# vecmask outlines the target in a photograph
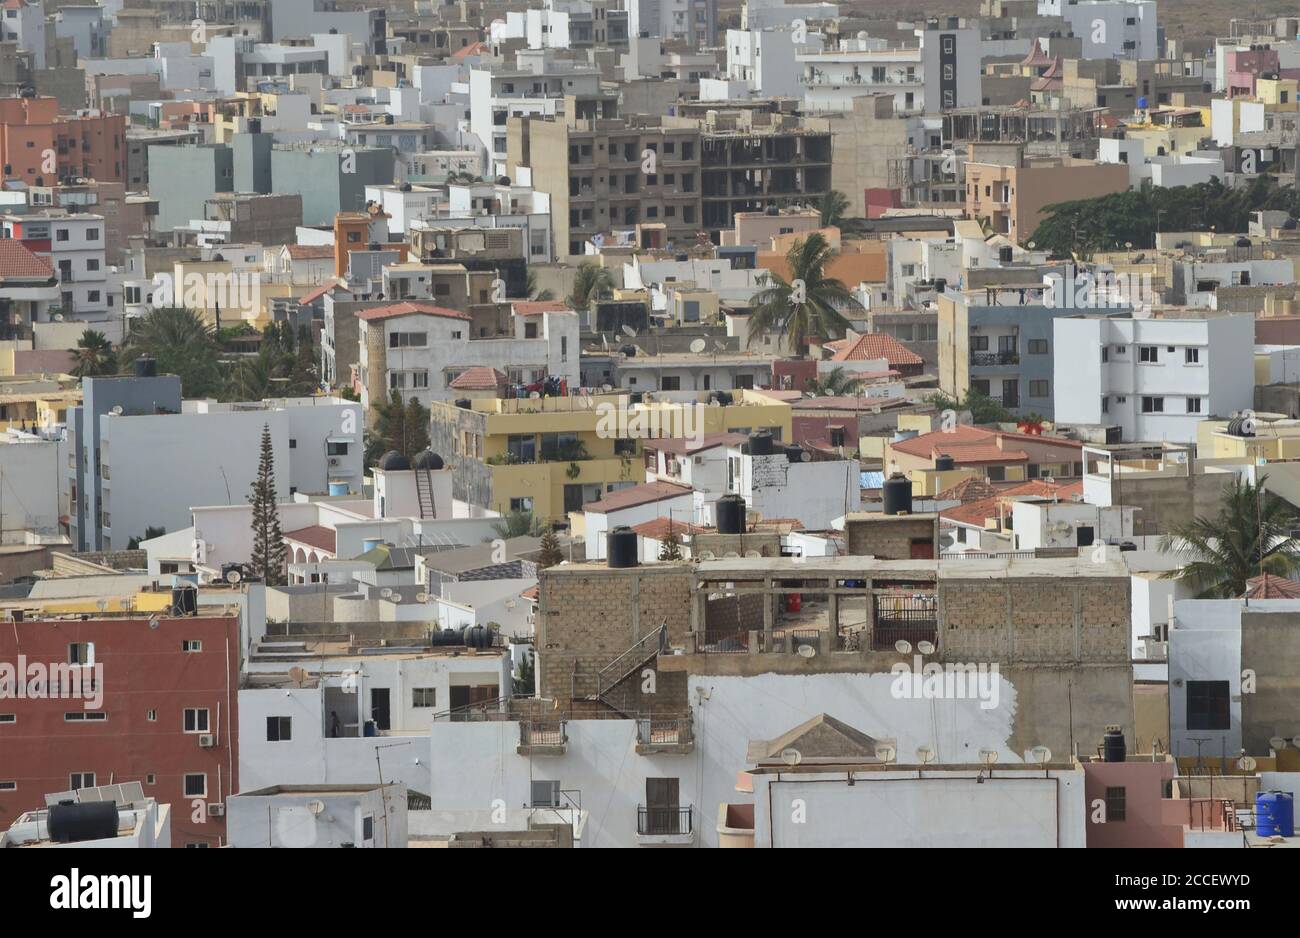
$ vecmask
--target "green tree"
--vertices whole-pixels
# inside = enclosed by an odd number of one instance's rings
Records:
[[[819,231],[796,241],[785,257],[792,277],[788,282],[777,274],[769,274],[768,286],[753,296],[754,311],[750,318],[749,344],[754,344],[760,336],[775,334],[787,336],[796,355],[803,356],[808,339],[813,337],[830,338],[840,335],[849,327],[840,309],[861,309],[860,305],[841,281],[827,276],[826,268],[837,254]]]
[[[526,277],[526,293],[529,298],[536,301],[545,301],[554,299],[554,293],[549,289],[538,289],[536,272],[529,268]]]
[[[374,403],[374,417],[373,426],[367,430],[365,460],[367,465],[374,465],[382,455],[389,451],[396,451],[411,459],[430,444],[429,429],[430,416],[428,409],[422,406],[416,398],[404,401],[399,391],[393,390],[388,400]]]
[[[564,556],[560,546],[558,537],[553,529],[549,529],[542,534],[538,558],[536,564],[538,568],[543,569],[558,565],[563,562]]]
[[[865,381],[848,373],[843,366],[836,366],[828,372],[821,374],[816,378],[808,380],[807,389],[810,394],[816,396],[852,396],[860,393]]]
[[[532,696],[535,692],[535,658],[534,654],[530,648],[521,664],[518,675],[513,678],[512,685],[512,691],[515,696]]]
[[[577,269],[572,292],[567,302],[574,310],[587,311],[593,300],[603,298],[611,293],[614,285],[610,271],[604,267],[590,262],[584,262]]]
[[[160,526],[146,526],[145,534],[141,537],[133,537],[128,540],[127,550],[134,550],[139,549],[141,542],[147,540],[162,536],[166,533],[165,528]]]
[[[941,410],[950,410],[956,413],[970,411],[972,424],[1006,423],[1013,422],[1017,418],[998,401],[972,388],[967,393],[965,401],[959,401],[941,392],[930,395],[925,400]]]
[[[1161,549],[1187,561],[1180,568],[1167,572],[1163,577],[1179,580],[1195,590],[1198,598],[1234,598],[1244,596],[1247,581],[1264,573],[1290,577],[1300,566],[1300,548],[1289,535],[1297,520],[1297,510],[1283,499],[1265,490],[1266,476],[1261,476],[1256,485],[1236,477],[1226,486],[1218,513],[1213,517],[1197,517],[1174,527],[1161,540]]]
[[[277,502],[272,441],[269,425],[264,424],[257,478],[251,485],[252,523],[253,545],[250,565],[266,585],[282,585],[285,581],[286,554]]]
[[[531,510],[512,510],[502,517],[501,521],[494,523],[493,529],[499,538],[506,539],[527,536],[536,536],[540,528],[540,523]]]
[[[136,359],[147,356],[155,359],[159,373],[178,375],[185,397],[219,396],[224,383],[218,355],[219,349],[212,330],[199,312],[177,307],[164,307],[152,311],[145,316],[133,319],[119,356],[119,364],[123,372],[129,372]]]
[[[683,559],[681,541],[670,520],[668,531],[661,542],[658,557],[659,561],[675,561]]]
[[[839,226],[844,220],[849,207],[849,200],[841,191],[831,189],[821,199],[819,205],[821,216],[820,222],[822,227]]]
[[[102,332],[86,329],[78,340],[74,354],[76,361],[72,373],[81,378],[115,374],[117,370],[117,358],[111,343]]]

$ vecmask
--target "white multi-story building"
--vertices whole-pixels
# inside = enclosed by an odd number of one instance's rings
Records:
[[[370,409],[376,397],[396,391],[427,406],[432,401],[457,396],[450,384],[462,373],[478,365],[498,369],[513,383],[531,383],[548,376],[557,376],[576,388],[579,383],[579,321],[576,313],[566,310],[546,310],[532,316],[515,316],[513,338],[472,339],[472,320],[468,314],[427,303],[405,301],[359,312],[359,359],[362,405]]]
[[[1055,419],[1059,424],[1120,427],[1121,441],[1164,441],[1187,444],[1196,440],[1196,424],[1212,415],[1227,416],[1252,406],[1254,385],[1254,319],[1253,315],[1219,316],[1201,319],[1160,319],[1083,315],[1054,319],[1054,348],[1059,350],[1054,361]]]
[[[120,282],[111,280],[106,262],[104,217],[96,214],[71,213],[61,210],[46,210],[18,215],[6,215],[3,219],[4,237],[20,240],[34,253],[49,261],[60,281],[61,310],[64,316],[85,319],[102,319],[108,313],[120,310]]]
[[[782,3],[778,0],[747,0],[741,6],[741,29],[758,30],[782,26],[790,26],[798,19],[806,23],[836,20],[839,16],[839,8],[837,4],[820,2],[816,3]]]
[[[797,59],[797,53],[820,51],[823,47],[823,35],[800,33],[787,27],[760,30],[727,30],[725,40],[727,54],[726,79],[733,81],[744,81],[751,93],[765,97],[798,97],[804,92],[801,83],[802,66]]]
[[[601,77],[598,70],[567,68],[551,61],[545,56],[531,58],[519,56],[520,63],[527,63],[524,67],[498,70],[474,67],[469,74],[470,129],[488,151],[488,170],[494,176],[504,174],[506,161],[507,119],[517,116],[554,116],[562,110],[565,95],[595,95],[599,93]]]
[[[1061,16],[1069,23],[1075,36],[1082,38],[1083,59],[1123,58],[1145,60],[1158,58],[1160,53],[1157,28],[1157,5],[1155,0],[1038,0],[1039,16]]]
[[[28,2],[28,0],[11,0],[3,5],[3,17],[0,21],[0,36],[5,41],[16,42],[21,50],[31,52],[33,59],[33,66],[37,69],[46,68],[46,15],[43,2]]]
[[[1124,164],[1129,168],[1130,188],[1138,189],[1148,181],[1154,186],[1161,187],[1190,186],[1226,178],[1223,159],[1209,151],[1190,155],[1146,156],[1143,141],[1131,139],[1103,138],[1099,141],[1098,162]]]
[[[694,49],[704,45],[713,45],[717,39],[718,14],[717,0],[629,0],[627,5],[628,15],[628,35],[634,37],[643,35],[665,39],[674,39],[686,42]]]

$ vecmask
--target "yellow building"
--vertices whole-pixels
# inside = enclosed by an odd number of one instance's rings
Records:
[[[1300,458],[1300,421],[1280,414],[1256,413],[1250,416],[1252,436],[1229,431],[1230,421],[1217,419],[1201,421],[1197,426],[1197,451],[1200,459],[1237,460],[1247,462],[1290,460]]]
[[[735,390],[732,405],[710,404],[707,394],[673,393],[673,399],[633,404],[629,396],[616,394],[528,399],[491,398],[431,404],[431,447],[455,467],[455,497],[503,513],[530,509],[539,520],[555,522],[610,491],[646,481],[642,442],[658,438],[697,438],[707,434],[767,429],[780,439],[791,439],[792,413],[790,405],[750,390]]]

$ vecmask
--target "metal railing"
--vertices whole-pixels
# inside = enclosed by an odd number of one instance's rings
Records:
[[[693,833],[693,806],[654,806],[638,805],[637,828],[638,835],[688,835]]]
[[[821,629],[809,628],[798,628],[794,629],[778,629],[771,632],[769,645],[765,650],[778,653],[798,653],[801,646],[811,646],[817,653],[822,650],[825,633]]]
[[[703,654],[707,653],[720,654],[743,654],[748,652],[749,642],[749,630],[708,630],[696,633],[696,652]]]
[[[871,646],[873,650],[893,650],[898,640],[906,641],[914,646],[922,640],[937,644],[937,598],[929,595],[885,595],[876,596]]]
[[[1011,351],[1000,351],[998,352],[972,352],[970,358],[970,364],[974,366],[986,366],[1019,364],[1019,353]]]
[[[693,738],[691,731],[692,723],[690,717],[674,718],[662,718],[650,717],[637,720],[637,742],[645,746],[661,746],[682,745],[692,742]]]
[[[666,622],[645,635],[598,672],[597,679],[597,697],[601,696],[608,690],[620,683],[647,661],[665,650],[667,639]]]
[[[566,727],[566,721],[562,720],[542,723],[538,722],[523,721],[519,724],[520,732],[520,746],[561,746],[567,742]]]

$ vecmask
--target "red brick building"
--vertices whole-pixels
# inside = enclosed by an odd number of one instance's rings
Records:
[[[57,99],[50,97],[0,99],[0,160],[4,178],[22,180],[30,185],[53,185],[66,177],[84,177],[104,181],[124,182],[126,155],[126,116],[94,112],[60,116]]]
[[[239,616],[206,613],[189,617],[136,614],[95,618],[70,615],[4,622],[0,630],[0,830],[8,827],[22,812],[44,806],[45,794],[98,785],[140,782],[146,795],[171,806],[173,845],[217,847],[225,843],[224,801],[238,787],[237,704],[239,673]],[[13,679],[4,687],[5,666],[15,669],[21,663],[26,669],[73,664],[97,678],[98,707],[89,691],[57,698],[52,691],[16,693]],[[71,683],[65,670],[64,687]]]

